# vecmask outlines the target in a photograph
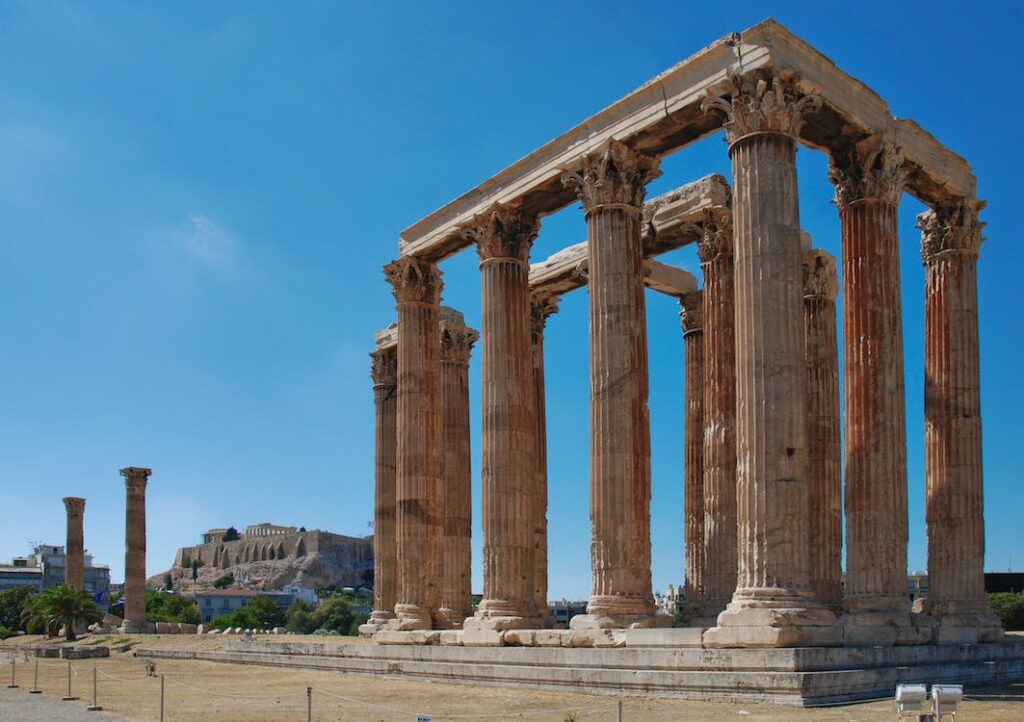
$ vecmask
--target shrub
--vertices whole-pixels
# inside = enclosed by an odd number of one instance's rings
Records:
[[[1007,631],[1024,630],[1024,595],[1009,593],[993,593],[986,595],[993,611],[999,618]]]
[[[146,594],[146,617],[149,622],[161,622],[199,624],[201,620],[201,616],[195,603],[191,598],[177,594],[160,594],[151,592]]]
[[[229,628],[239,627],[245,629],[261,628],[259,620],[250,612],[247,609],[243,608],[216,618],[209,625],[211,629],[223,630]]]
[[[219,589],[223,589],[233,585],[235,580],[232,572],[216,579],[213,584],[214,588]]]

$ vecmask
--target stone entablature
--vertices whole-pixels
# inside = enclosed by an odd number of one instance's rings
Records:
[[[283,533],[264,538],[244,538],[229,542],[214,542],[179,548],[175,557],[174,567],[184,569],[190,567],[193,560],[199,560],[204,566],[225,569],[237,565],[263,561],[298,559],[325,549],[338,546],[351,546],[358,558],[372,559],[372,538],[357,538],[315,530],[304,532]]]
[[[244,539],[256,539],[286,534],[293,534],[297,532],[297,527],[291,526],[281,526],[265,522],[247,526],[241,536]]]

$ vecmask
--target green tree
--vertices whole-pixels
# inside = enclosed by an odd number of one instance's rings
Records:
[[[197,559],[193,559],[191,563],[192,580],[197,582],[198,574],[198,569],[203,566],[203,562]]]
[[[322,602],[312,615],[314,629],[322,629],[335,632],[344,635],[354,635],[358,633],[358,627],[366,621],[366,615],[355,612],[348,600],[341,597],[333,597]]]
[[[240,538],[238,530],[232,526],[227,529],[225,533],[223,538],[224,542],[236,541]]]
[[[219,589],[223,589],[233,585],[235,580],[233,574],[234,573],[230,573],[219,577],[215,580],[213,584],[214,588]]]
[[[223,630],[229,628],[239,627],[245,629],[259,628],[259,620],[249,611],[245,608],[242,608],[216,618],[210,624],[211,629]]]
[[[32,596],[36,590],[29,586],[24,586],[0,592],[0,625],[14,631],[24,628],[25,611]]]
[[[261,629],[267,629],[275,627],[283,626],[285,622],[285,615],[281,611],[278,605],[270,598],[264,595],[257,595],[249,600],[244,609],[253,615],[258,622],[257,627]]]
[[[6,627],[0,624],[0,640],[6,639],[9,636],[11,636],[11,631]]]
[[[1009,631],[1024,630],[1024,595],[1011,593],[989,593],[987,597],[993,611],[1000,619],[1005,629]]]
[[[285,627],[289,631],[305,634],[312,633],[316,628],[313,618],[313,610],[311,606],[301,599],[297,599],[293,603],[286,614],[286,620]]]
[[[90,593],[86,591],[80,591],[68,586],[60,585],[43,591],[32,597],[28,610],[30,618],[45,625],[49,634],[55,637],[55,630],[63,625],[67,641],[75,641],[75,627],[92,623],[100,620],[102,616]]]
[[[199,624],[201,620],[201,616],[195,603],[191,598],[178,594],[162,594],[154,592],[146,592],[146,617],[149,622],[161,622]]]

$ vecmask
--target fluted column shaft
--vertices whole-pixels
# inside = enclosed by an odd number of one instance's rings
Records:
[[[704,415],[705,347],[703,323],[704,292],[697,291],[680,299],[684,346],[684,404],[684,538],[685,558],[684,581],[684,616],[691,617],[699,613],[703,599],[706,572],[704,486],[704,438],[705,422]]]
[[[548,581],[547,509],[548,505],[546,402],[544,367],[544,332],[547,317],[557,311],[557,297],[544,294],[534,294],[531,298],[531,329],[534,387],[534,403],[536,426],[536,467],[533,518],[535,540],[534,551],[534,601],[543,626],[550,626],[551,621],[547,603]]]
[[[83,520],[85,504],[85,498],[67,497],[63,499],[66,509],[67,534],[66,535],[64,584],[80,591],[84,590],[84,539]]]
[[[622,626],[652,614],[654,607],[651,583],[650,498],[650,439],[648,406],[648,370],[642,249],[640,233],[641,210],[647,182],[658,175],[657,160],[613,141],[584,158],[581,172],[567,176],[563,181],[575,186],[583,203],[588,227],[591,360],[591,502],[593,587],[586,618],[576,617],[572,625]]]
[[[443,308],[441,327],[441,344],[443,419],[444,539],[444,565],[440,615],[446,626],[461,627],[464,619],[472,614],[471,567],[471,459],[468,367],[472,345],[480,335],[463,324],[461,314]]]
[[[810,583],[818,600],[832,608],[838,608],[841,603],[841,556],[842,534],[841,503],[841,468],[838,354],[836,307],[838,284],[834,258],[821,250],[805,250],[804,255],[804,316],[807,377],[807,407],[810,544]]]
[[[536,622],[534,575],[535,528],[532,519],[535,506],[535,475],[536,425],[534,405],[535,391],[532,352],[528,274],[529,249],[539,227],[536,219],[499,205],[478,218],[465,232],[476,241],[479,253],[482,290],[482,336],[483,426],[482,492],[484,547],[484,594],[477,611],[478,623],[492,629],[535,626]]]
[[[126,491],[126,542],[124,594],[125,598],[124,619],[124,629],[132,631],[142,631],[148,628],[145,607],[146,575],[146,523],[145,494],[148,478],[151,473],[150,469],[135,467],[126,467],[119,472],[125,477]]]
[[[929,593],[926,609],[945,626],[980,627],[982,639],[999,638],[999,624],[988,605],[984,587],[984,528],[977,281],[976,269],[983,224],[977,218],[983,203],[966,201],[961,204],[938,207],[918,216],[923,233],[922,251],[925,268],[925,458]]]
[[[385,272],[394,289],[398,315],[396,515],[398,575],[395,630],[430,629],[439,606],[442,579],[443,511],[443,490],[441,478],[441,383],[439,325],[440,272],[432,262],[414,257],[403,257],[385,267]]]
[[[396,601],[397,583],[396,477],[397,445],[397,345],[377,349],[371,354],[376,423],[375,428],[375,495],[374,518],[374,607],[371,617],[371,622],[381,622],[393,618]]]
[[[703,487],[705,573],[700,619],[712,621],[726,606],[735,592],[737,575],[736,458],[736,370],[734,248],[731,218],[728,213],[709,213],[705,217],[702,239],[698,246],[704,277],[704,384]]]
[[[844,349],[846,576],[844,601],[849,612],[874,614],[864,619],[876,626],[878,612],[895,615],[891,621],[902,625],[910,621],[906,588],[908,530],[904,374],[897,209],[902,189],[902,172],[898,147],[877,135],[832,157],[830,175],[837,189],[836,197],[842,228],[843,337]]]

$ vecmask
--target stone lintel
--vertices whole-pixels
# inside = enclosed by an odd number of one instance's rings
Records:
[[[398,342],[398,326],[396,322],[378,331],[374,334],[375,344],[375,349],[380,350],[396,347]],[[448,325],[454,327],[469,328],[466,324],[462,313],[450,307],[445,306],[441,306],[439,320],[442,325]]]
[[[894,135],[904,154],[908,191],[929,206],[953,196],[974,197],[977,182],[965,160],[945,147],[913,121],[894,118],[886,102],[863,83],[841,70],[835,63],[774,20],[769,19],[743,32],[723,37],[541,147],[403,231],[399,240],[400,253],[438,260],[457,252],[469,244],[458,228],[496,203],[515,205],[538,216],[554,212],[574,202],[574,195],[560,184],[563,170],[577,164],[585,153],[612,138],[661,158],[720,129],[722,118],[700,111],[701,101],[726,89],[730,74],[772,67],[799,73],[799,91],[820,96],[824,104],[820,112],[811,114],[801,133],[801,141],[816,149],[837,149],[857,138],[882,132]]]
[[[681,268],[661,263],[652,259],[646,259],[645,264],[645,275],[644,282],[648,288],[679,299],[698,290],[698,282],[696,277],[691,273]]]
[[[544,261],[530,267],[530,292],[543,292],[559,296],[587,285],[588,279],[587,269],[589,259],[586,242],[569,247],[553,255]],[[644,261],[644,281],[647,287],[670,296],[678,298],[698,290],[698,280],[692,273],[681,268],[661,263],[649,258]]]

